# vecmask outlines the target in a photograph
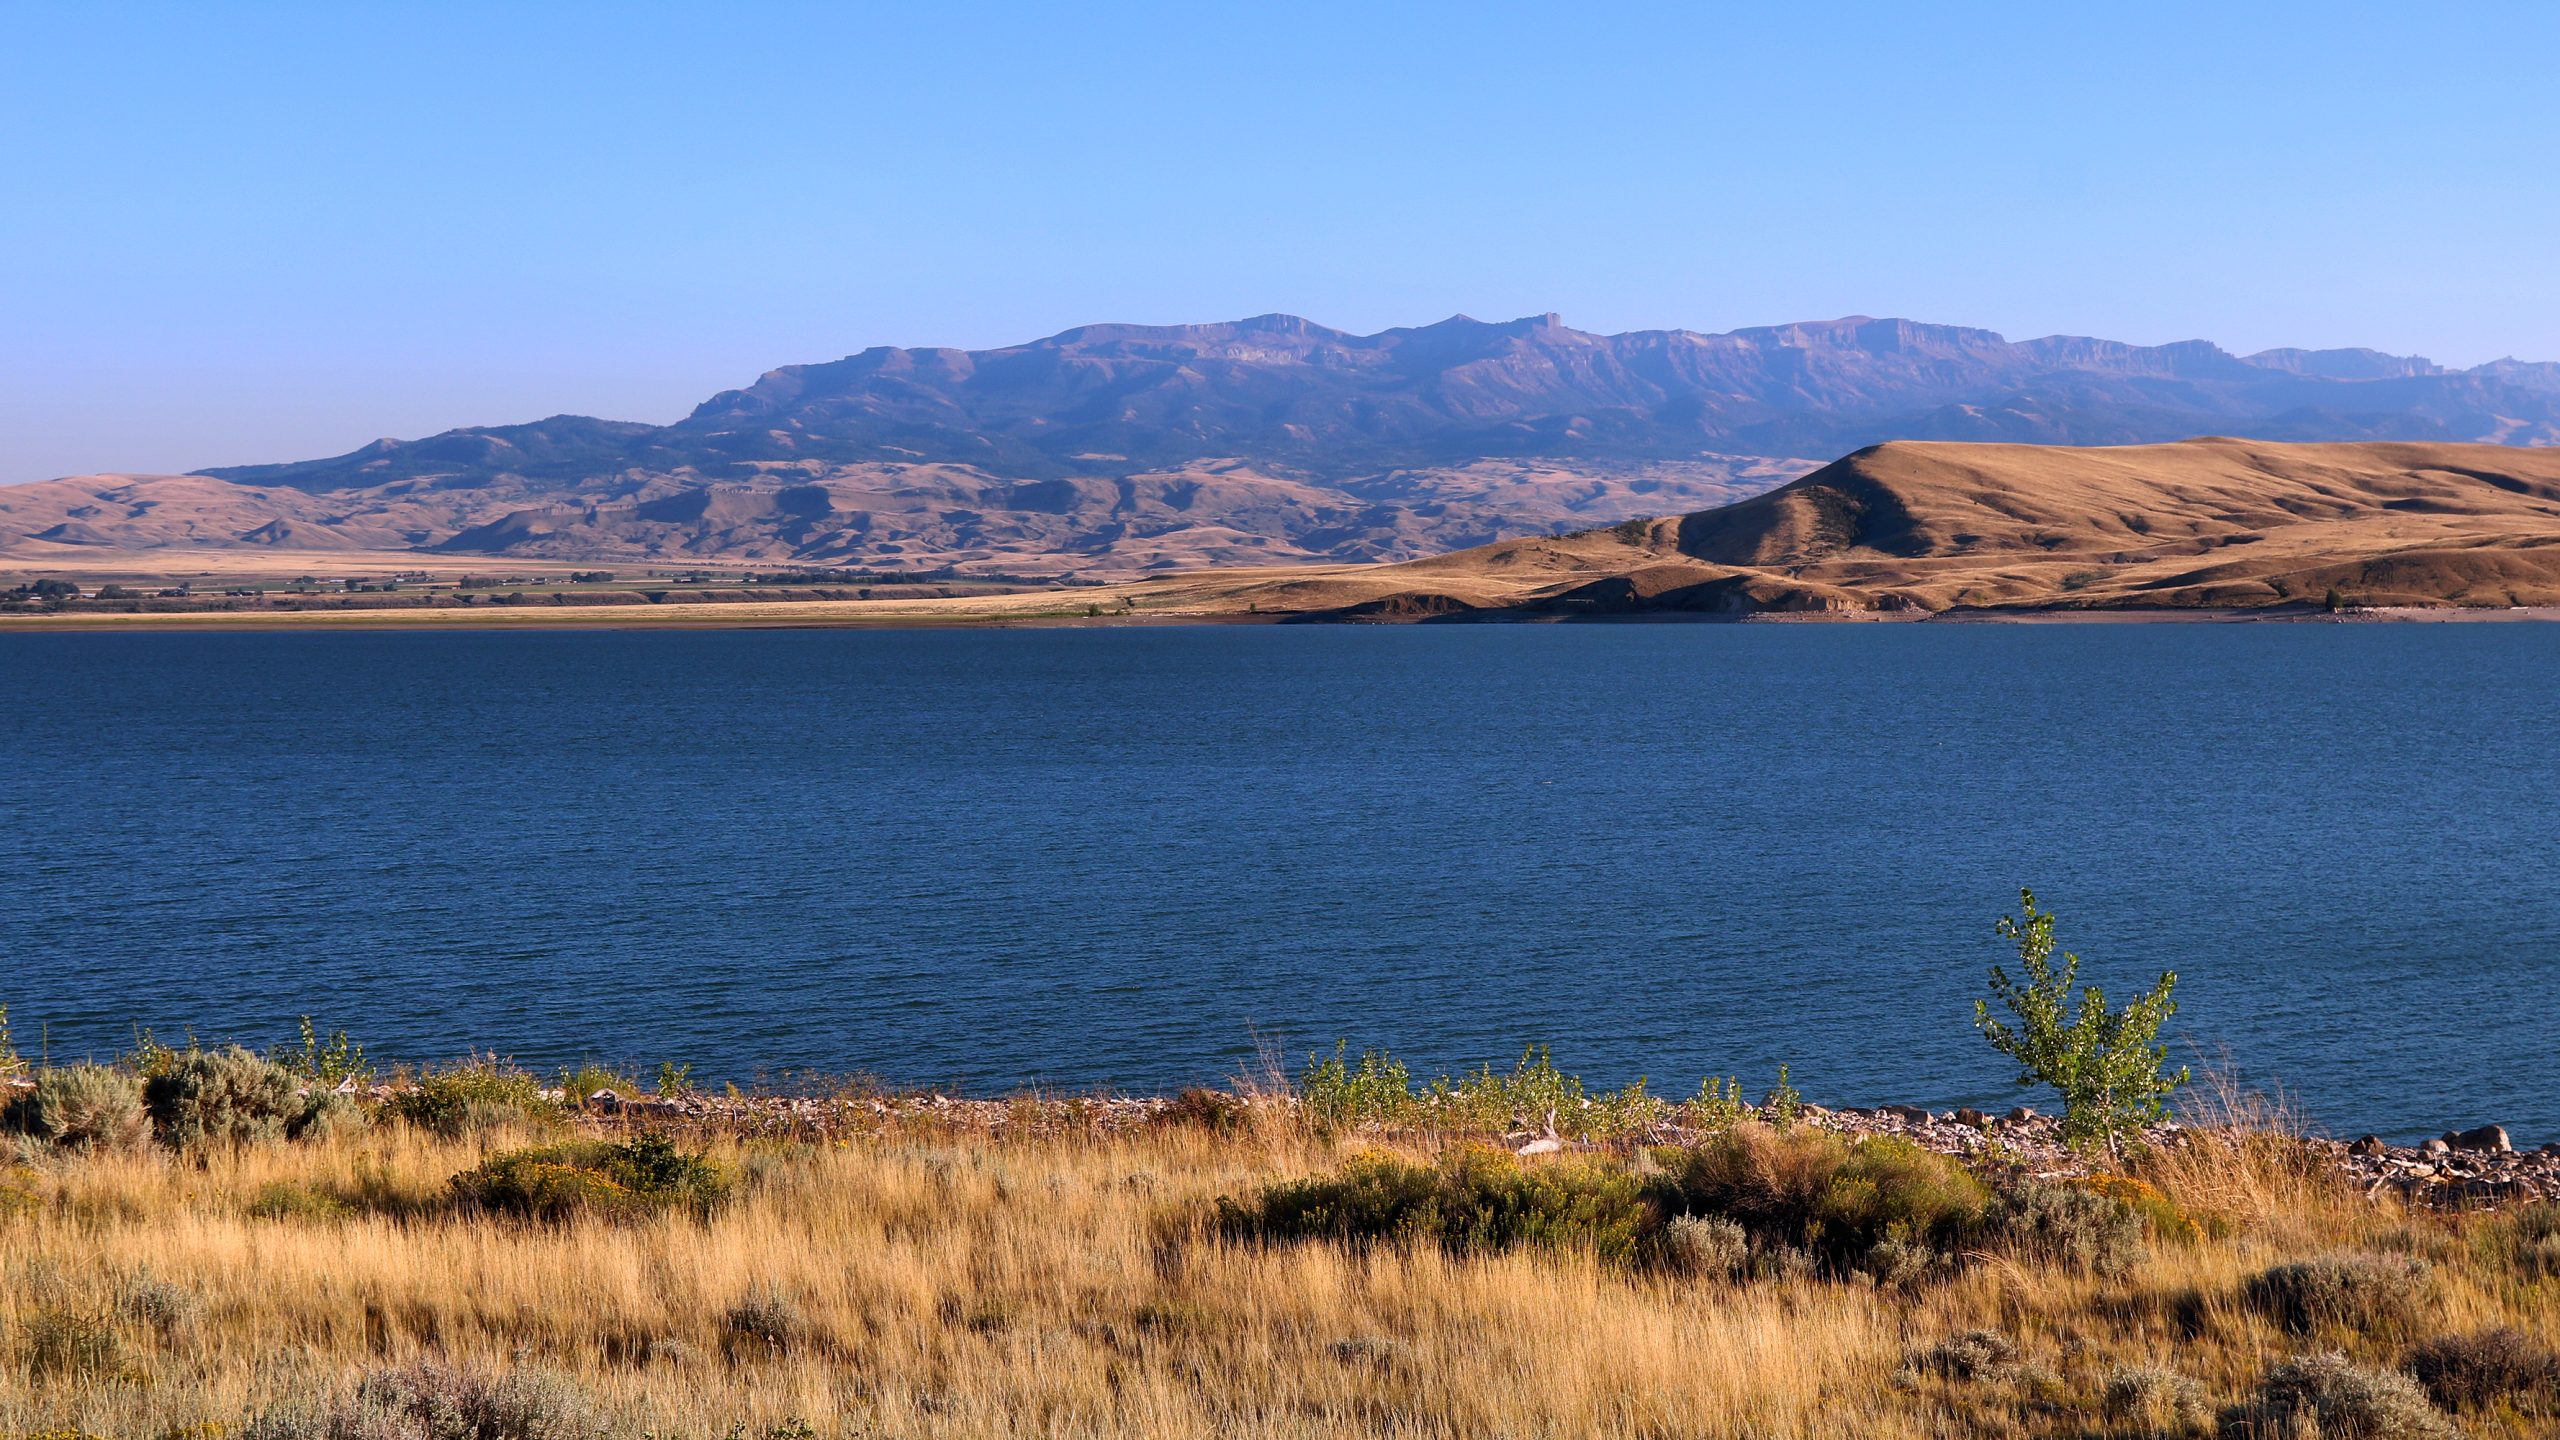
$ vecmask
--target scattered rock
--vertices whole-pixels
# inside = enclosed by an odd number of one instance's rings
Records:
[[[2442,1138],[2426,1140],[2419,1148],[2422,1152],[2429,1155],[2441,1155],[2449,1153],[2451,1147]]]
[[[1922,1107],[1896,1104],[1878,1107],[1878,1113],[1899,1120],[1915,1124],[1927,1124],[1934,1118],[1929,1111]]]
[[[2384,1154],[2387,1149],[2385,1142],[2377,1135],[2368,1134],[2355,1141],[2349,1148],[2349,1154],[2357,1156],[2378,1156]]]

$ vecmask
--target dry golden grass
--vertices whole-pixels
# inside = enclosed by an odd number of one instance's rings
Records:
[[[444,1142],[396,1125],[326,1146],[270,1145],[193,1161],[164,1153],[53,1159],[0,1173],[0,1437],[63,1427],[101,1436],[215,1435],[277,1402],[344,1390],[366,1369],[429,1357],[488,1371],[535,1366],[564,1375],[631,1433],[713,1437],[806,1424],[818,1435],[1001,1437],[1761,1437],[2110,1436],[2097,1399],[2115,1365],[2167,1362],[2228,1402],[2276,1360],[2327,1345],[2385,1367],[2425,1335],[2505,1323],[2560,1343],[2560,1282],[2505,1276],[2470,1243],[2483,1218],[2412,1215],[2372,1204],[2240,1146],[2213,1162],[2264,1172],[2235,1178],[2183,1159],[2154,1175],[2219,1236],[2165,1247],[2121,1282],[1990,1259],[1912,1294],[1826,1281],[1703,1283],[1539,1251],[1460,1261],[1429,1249],[1262,1248],[1215,1239],[1203,1216],[1214,1197],[1333,1167],[1350,1147],[1273,1123],[1225,1136],[1184,1128],[995,1137],[918,1132],[815,1144],[711,1143],[747,1177],[738,1201],[711,1218],[545,1226],[437,1213],[447,1177],[524,1136]],[[2246,1276],[2278,1260],[2345,1248],[2414,1250],[2437,1261],[2423,1320],[2409,1334],[2286,1336],[2239,1302]],[[1912,1351],[1977,1327],[2004,1331],[2022,1346],[2025,1367],[1973,1382],[1905,1374]],[[255,1218],[251,1206],[276,1192],[361,1194],[371,1207],[331,1218]],[[38,1337],[67,1318],[95,1322],[112,1346],[68,1367],[37,1355]],[[182,1297],[175,1317],[117,1312],[143,1277]],[[726,1323],[735,1306],[777,1300],[778,1346]],[[2508,1413],[2468,1419],[2475,1435],[2547,1434]]]

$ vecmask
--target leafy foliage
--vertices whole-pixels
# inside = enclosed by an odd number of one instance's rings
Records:
[[[270,1058],[298,1078],[316,1087],[333,1088],[349,1080],[359,1085],[370,1083],[374,1074],[361,1043],[352,1041],[344,1030],[333,1031],[326,1041],[321,1040],[311,1016],[302,1016],[298,1021],[299,1041],[297,1048],[276,1051]]]
[[[1991,999],[1976,1003],[1976,1025],[1992,1045],[2021,1066],[2020,1084],[2048,1084],[2062,1096],[2062,1136],[2073,1145],[2103,1144],[2120,1153],[2127,1135],[2165,1115],[2165,1098],[2189,1080],[2187,1069],[2165,1074],[2166,1048],[2156,1043],[2159,1029],[2174,1012],[2175,972],[2164,972],[2152,989],[2120,1010],[2110,1010],[2099,986],[2081,987],[2072,1006],[2081,958],[2065,951],[2059,969],[2053,964],[2055,916],[2037,909],[2032,891],[2021,889],[2021,916],[1999,918],[1996,932],[2016,944],[2023,981],[1996,963],[1990,969]],[[2009,1012],[2009,1021],[1994,1016],[1992,1000]]]
[[[1558,1070],[1546,1045],[1531,1045],[1509,1073],[1497,1073],[1488,1065],[1454,1078],[1442,1074],[1418,1089],[1406,1064],[1385,1051],[1363,1051],[1355,1067],[1341,1043],[1330,1056],[1312,1056],[1298,1086],[1305,1115],[1317,1128],[1400,1127],[1472,1133],[1548,1131],[1564,1138],[1615,1137],[1633,1133],[1669,1115],[1670,1105],[1650,1093],[1644,1078],[1616,1091],[1592,1092],[1580,1078]]]

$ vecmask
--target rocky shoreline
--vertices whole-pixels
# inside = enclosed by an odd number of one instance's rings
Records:
[[[935,1093],[816,1096],[708,1094],[620,1096],[609,1090],[581,1098],[546,1089],[543,1099],[566,1106],[578,1122],[605,1128],[647,1124],[750,1138],[840,1140],[925,1130],[1005,1135],[1126,1132],[1190,1120],[1242,1125],[1254,1103],[1296,1107],[1294,1098],[1256,1100],[1222,1092],[1194,1091],[1180,1097],[1136,1096],[982,1099]],[[2285,1135],[2313,1164],[2327,1167],[2372,1195],[2430,1208],[2490,1208],[2560,1199],[2560,1143],[2519,1150],[2501,1126],[2485,1125],[2409,1145],[2392,1145],[2371,1134],[2349,1143],[2319,1136]],[[1965,1107],[1941,1112],[1908,1105],[1826,1107],[1807,1103],[1793,1109],[1791,1120],[1846,1134],[1898,1136],[1931,1151],[2052,1179],[2091,1174],[2095,1159],[2063,1144],[2058,1119],[2022,1105],[1998,1116]],[[1511,1131],[1498,1137],[1519,1155],[1608,1150],[1634,1144],[1689,1144],[1711,1133],[1674,1112],[1617,1142],[1560,1138],[1551,1126]],[[2199,1128],[2170,1121],[2144,1130],[2144,1146],[2171,1150],[2193,1142]],[[380,1103],[400,1092],[394,1085],[338,1088]],[[31,1080],[0,1080],[0,1091],[27,1088]],[[1753,1113],[1770,1122],[1781,1118],[1765,1105]]]
[[[725,1131],[764,1134],[803,1132],[833,1137],[926,1125],[996,1133],[1072,1126],[1107,1133],[1167,1123],[1203,1106],[1166,1097],[1092,1097],[1031,1101],[982,1100],[935,1094],[826,1099],[758,1096],[615,1097],[609,1093],[592,1098],[581,1112],[602,1118],[660,1121]],[[2291,1137],[2310,1159],[2362,1186],[2370,1196],[2437,1208],[2484,1208],[2560,1199],[2560,1143],[2518,1151],[2503,1128],[2493,1125],[2445,1135],[2413,1146],[2393,1146],[2371,1135],[2350,1143],[2322,1137]],[[1895,1135],[1938,1153],[2012,1166],[2046,1178],[2090,1174],[2093,1158],[2064,1146],[2058,1119],[2021,1106],[1997,1117],[1970,1108],[1933,1112],[1918,1106],[1832,1107],[1805,1104],[1794,1113],[1796,1121],[1851,1135]],[[1565,1140],[1539,1128],[1501,1137],[1517,1154],[1610,1149],[1604,1142]],[[1678,1145],[1704,1138],[1704,1128],[1681,1124],[1675,1115],[1635,1139]],[[2145,1130],[2144,1144],[2170,1150],[2191,1142],[2195,1128],[2171,1121]]]

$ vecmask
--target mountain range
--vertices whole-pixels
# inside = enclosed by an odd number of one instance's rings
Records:
[[[1864,317],[1708,334],[1674,330],[1592,335],[1548,315],[1494,324],[1463,318],[1362,336],[1278,314],[1218,325],[1094,325],[995,351],[877,348],[826,364],[784,366],[664,427],[573,416],[374,443],[335,458],[161,476],[95,475],[0,488],[0,552],[30,560],[103,546],[417,550],[539,558],[812,564],[970,573],[1133,573],[1205,566],[1409,559],[1500,540],[1718,506],[1783,484],[1831,456],[1889,439],[2130,446],[2209,434],[2276,440],[2560,444],[2560,364],[2505,360],[2461,371],[2369,350],[2229,352],[2199,340],[2151,347],[2063,335],[2015,343],[1984,330]]]

